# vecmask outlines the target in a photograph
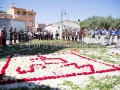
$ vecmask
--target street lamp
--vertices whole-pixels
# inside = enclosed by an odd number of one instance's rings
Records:
[[[78,24],[80,29],[80,20],[80,19],[78,19]],[[80,37],[78,36],[79,41],[80,41]],[[80,30],[78,31],[82,32]],[[81,40],[81,42],[82,42],[82,41]]]
[[[78,19],[78,23],[80,26],[80,19]]]
[[[61,16],[61,27],[60,34],[60,38],[62,38],[63,26],[62,24],[63,12],[65,16],[66,14],[66,10],[64,9],[62,9]]]

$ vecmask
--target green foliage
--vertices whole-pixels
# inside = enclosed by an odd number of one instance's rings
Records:
[[[103,26],[104,27],[107,29],[110,27],[114,28],[114,27],[118,29],[120,29],[120,18],[116,18],[116,19],[111,16],[106,17],[98,16],[92,16],[94,17],[89,17],[89,18],[83,21],[81,21],[80,25],[82,26],[80,27],[86,26],[92,29],[95,29],[97,26],[100,30]]]
[[[22,87],[18,86],[17,88],[9,88],[11,89],[3,88],[5,89],[0,88],[0,90],[52,90],[54,89],[49,86],[42,85],[38,85],[40,86],[36,86],[35,88],[30,88],[26,86],[20,86]],[[54,88],[57,90],[58,90],[58,88]]]

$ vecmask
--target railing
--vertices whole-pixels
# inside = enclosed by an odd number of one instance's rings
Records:
[[[29,15],[27,15],[15,14],[15,17],[26,17],[33,18],[35,16]]]

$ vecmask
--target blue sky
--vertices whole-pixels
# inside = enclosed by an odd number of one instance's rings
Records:
[[[36,22],[45,23],[51,23],[58,22],[60,20],[61,16],[61,9],[65,9],[67,14],[63,16],[63,20],[64,20],[68,19],[68,15],[69,16],[69,20],[73,21],[77,21],[79,18],[82,22],[82,20],[88,19],[87,18],[95,15],[100,16],[108,16],[110,15],[115,18],[120,17],[120,0],[0,0],[1,3],[4,3],[0,5],[0,7],[3,7],[2,10],[7,11],[13,2],[15,5],[16,6],[28,9],[30,9],[30,7],[35,11],[37,12],[36,18]]]

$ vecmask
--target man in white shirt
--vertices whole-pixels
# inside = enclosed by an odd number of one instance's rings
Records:
[[[100,29],[100,36],[101,44],[104,45],[105,45],[105,41],[106,31],[104,28],[104,26],[101,31]]]

